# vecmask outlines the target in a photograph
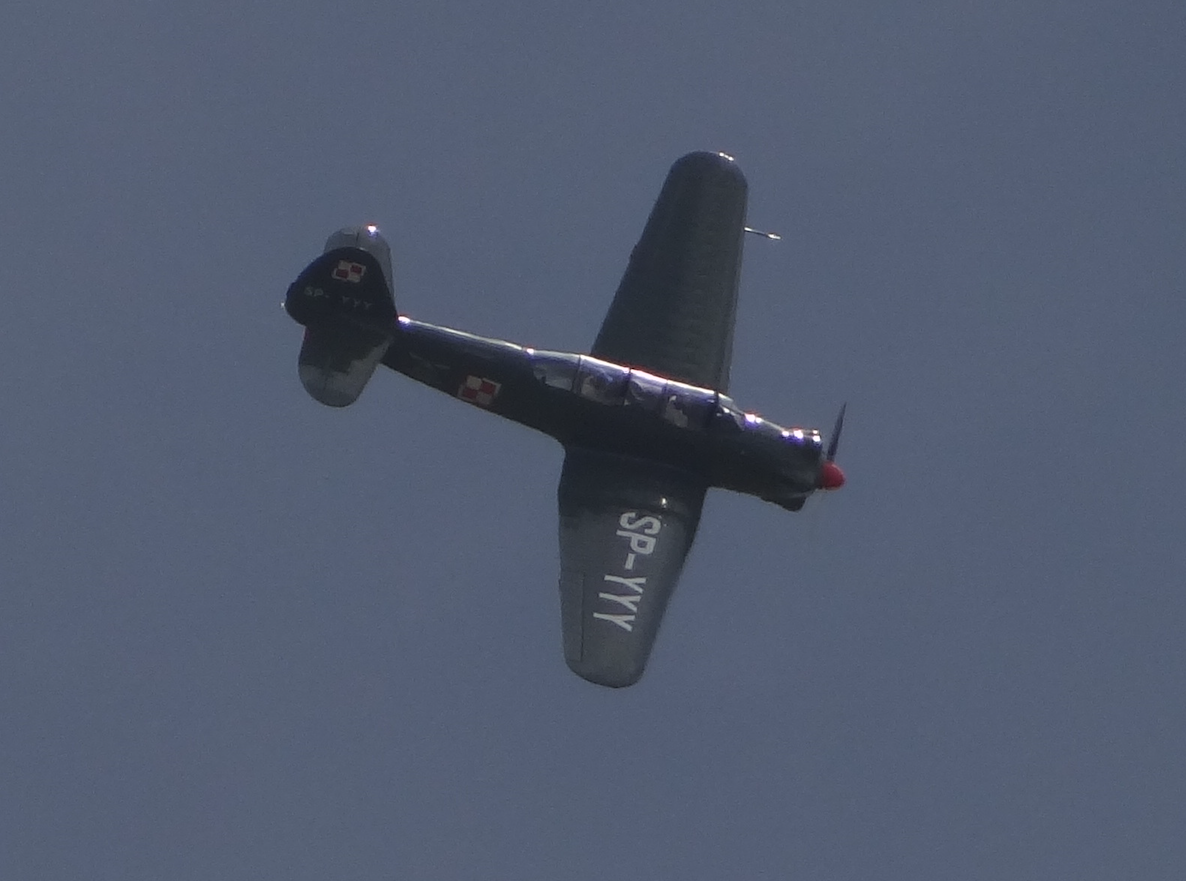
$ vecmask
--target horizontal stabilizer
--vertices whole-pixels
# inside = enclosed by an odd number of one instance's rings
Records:
[[[391,343],[393,338],[388,332],[357,327],[341,322],[324,322],[307,326],[298,361],[299,377],[307,392],[320,403],[334,407],[345,407],[357,400]]]
[[[290,287],[284,305],[289,314],[306,328],[298,363],[299,378],[313,399],[332,407],[346,407],[358,398],[398,332],[397,315],[393,299],[390,248],[375,227],[348,227],[330,236],[324,253],[309,264]]]

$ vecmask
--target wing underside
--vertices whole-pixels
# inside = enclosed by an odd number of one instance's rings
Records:
[[[690,475],[652,463],[578,449],[568,449],[559,488],[561,572],[560,585],[565,657],[570,669],[587,680],[604,686],[621,687],[635,683],[642,675],[661,621],[697,529],[706,487]]]
[[[672,165],[590,353],[597,357],[629,365],[698,386],[727,391],[745,223],[747,184],[736,164],[723,154],[701,152],[686,155]]]

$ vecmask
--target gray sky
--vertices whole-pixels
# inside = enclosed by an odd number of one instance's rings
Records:
[[[1181,879],[1186,869],[1184,464],[1186,12],[1180,2],[621,3],[167,4],[145,2],[9,3],[0,32],[0,206],[4,430],[0,438],[0,877],[7,879],[720,879]],[[567,672],[560,652],[555,491],[562,453],[553,443],[385,372],[346,412],[315,405],[295,378],[299,330],[278,307],[286,286],[339,224],[377,221],[395,248],[398,307],[416,317],[549,348],[587,349],[670,162],[694,148],[735,154],[751,183],[750,222],[786,238],[748,242],[733,375],[734,397],[780,421],[827,425],[846,399],[845,489],[795,516],[752,499],[714,493],[647,675],[633,690],[602,691]]]

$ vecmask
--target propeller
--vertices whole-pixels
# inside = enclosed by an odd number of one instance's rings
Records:
[[[846,404],[843,404],[840,410],[827,444],[824,461],[821,465],[819,480],[819,488],[825,490],[839,489],[845,482],[845,477],[842,470],[834,462],[837,451],[845,414]]]

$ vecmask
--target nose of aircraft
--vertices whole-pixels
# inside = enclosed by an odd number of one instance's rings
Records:
[[[825,461],[822,465],[819,480],[819,488],[825,490],[833,490],[838,489],[844,485],[845,481],[845,476],[841,468],[832,461]]]

